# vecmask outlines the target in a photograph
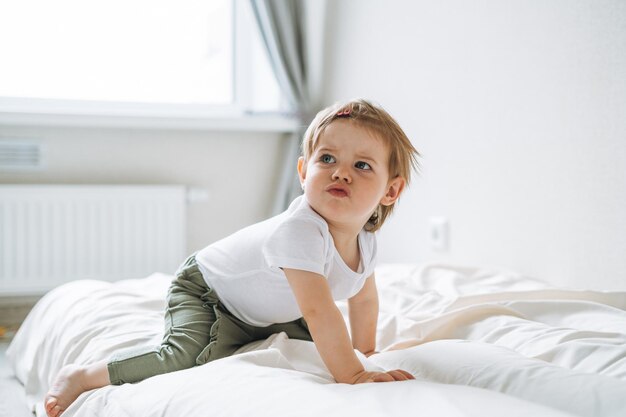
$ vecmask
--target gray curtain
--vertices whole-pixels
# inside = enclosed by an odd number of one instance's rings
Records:
[[[273,214],[277,214],[284,210],[293,199],[301,193],[296,167],[297,159],[300,153],[300,142],[305,129],[313,117],[307,83],[306,42],[306,37],[303,0],[250,0],[255,19],[262,35],[263,41],[276,77],[281,88],[298,118],[301,128],[290,137],[284,154],[283,169],[277,186],[273,208]]]

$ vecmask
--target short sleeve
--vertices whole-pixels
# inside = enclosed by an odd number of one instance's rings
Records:
[[[289,219],[277,227],[266,240],[263,249],[263,254],[268,265],[271,269],[284,268],[303,270],[323,275],[328,244],[325,237],[323,225],[315,219],[310,217],[298,217]]]

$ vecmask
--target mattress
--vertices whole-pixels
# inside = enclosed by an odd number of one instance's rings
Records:
[[[417,413],[421,416],[592,416],[613,417],[626,416],[626,292],[557,288],[508,270],[429,263],[424,265],[392,264],[378,266],[376,275],[380,298],[377,354],[367,358],[358,354],[367,370],[404,368],[417,378],[409,381],[352,385],[335,383],[311,342],[289,339],[283,332],[243,347],[236,355],[190,369],[150,378],[140,383],[106,387],[84,393],[66,411],[63,416],[131,416],[162,417],[188,415],[235,416],[397,416]],[[62,285],[46,295],[31,312],[8,348],[7,356],[26,393],[27,406],[39,416],[45,416],[42,401],[51,381],[62,366],[71,363],[84,364],[107,358],[115,349],[159,343],[163,329],[164,300],[172,275],[155,274],[144,278],[114,282],[83,280]],[[341,301],[338,305],[347,321],[347,303]]]

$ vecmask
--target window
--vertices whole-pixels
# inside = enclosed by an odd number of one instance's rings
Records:
[[[242,114],[247,111],[275,112],[284,109],[284,102],[265,53],[248,2],[233,0],[99,0],[0,0],[0,112],[8,112],[140,116],[182,116],[205,117]]]

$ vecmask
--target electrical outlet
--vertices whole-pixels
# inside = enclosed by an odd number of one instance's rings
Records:
[[[430,234],[429,238],[430,242],[430,246],[432,250],[441,252],[449,250],[449,223],[447,218],[440,216],[436,217],[431,217],[429,220],[430,230]]]

